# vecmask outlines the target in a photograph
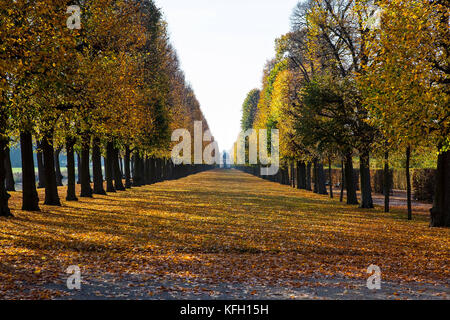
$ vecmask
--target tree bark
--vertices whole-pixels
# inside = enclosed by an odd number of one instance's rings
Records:
[[[407,189],[407,204],[408,216],[408,220],[412,220],[412,199],[411,194],[412,196],[411,183],[410,168],[411,148],[412,147],[408,146],[406,152],[406,169]]]
[[[41,141],[37,140],[37,156],[38,176],[38,188],[45,188],[45,174],[44,163],[43,158],[42,145]]]
[[[127,145],[125,148],[124,164],[125,178],[125,188],[129,188],[128,189],[132,187],[131,180],[130,161],[130,153],[131,155],[130,149]]]
[[[115,147],[113,149],[113,163],[114,181],[114,185],[116,190],[119,191],[124,191],[126,190],[123,184],[122,179],[122,174],[120,169],[119,160],[119,149]]]
[[[384,204],[384,210],[386,213],[390,211],[390,190],[391,188],[390,183],[390,179],[389,158],[389,152],[386,152],[385,155],[384,173],[383,184],[384,195],[385,199]]]
[[[62,183],[63,177],[61,173],[60,163],[59,156],[62,149],[62,147],[58,147],[54,152],[55,171],[56,175],[57,186],[63,186],[63,181]]]
[[[67,165],[67,171],[68,179],[66,199],[68,201],[78,201],[78,199],[76,195],[76,184],[75,167],[75,163],[74,146],[76,142],[75,138],[71,137],[67,137],[66,140]]]
[[[12,169],[11,161],[10,156],[10,151],[9,147],[7,147],[5,155],[5,162],[4,160],[6,179],[6,190],[9,191],[14,192],[15,190],[15,184],[14,177]]]
[[[80,152],[75,153],[77,154],[77,184],[81,184],[81,180],[82,164]]]
[[[346,155],[345,174],[346,187],[347,195],[347,204],[352,205],[357,205],[358,201],[356,191],[356,187],[354,179],[353,161],[351,152]]]
[[[430,211],[431,215],[430,227],[450,227],[450,151],[440,152],[438,159],[435,196],[434,198],[433,207]],[[441,147],[440,145],[439,149],[440,151]]]
[[[6,172],[4,164],[6,156],[8,142],[10,142],[8,140],[0,138],[0,194],[0,216],[7,217],[11,217],[12,215],[8,205],[8,201],[10,197],[6,189],[5,184]]]
[[[80,197],[92,198],[93,192],[90,182],[91,182],[90,175],[90,149],[91,137],[89,133],[84,133],[82,136],[81,164],[81,175],[80,173],[81,190]]]
[[[317,190],[319,195],[328,195],[328,193],[326,187],[325,175],[324,171],[324,167],[321,161],[317,160],[317,166],[316,170],[317,178],[316,178],[318,186]]]
[[[318,178],[318,172],[317,168],[318,164],[318,160],[316,158],[313,162],[313,184],[314,182],[313,192],[317,194],[319,192],[318,187],[319,187]]]
[[[142,185],[141,180],[141,172],[140,157],[139,153],[136,152],[133,157],[134,163],[133,170],[133,186],[138,187],[139,187]]]
[[[144,176],[143,183],[144,185],[148,185],[151,184],[150,164],[149,157],[146,156],[143,161],[144,161]]]
[[[52,131],[45,133],[43,138],[41,142],[42,146],[43,157],[45,177],[45,199],[44,204],[54,206],[61,206],[60,197],[59,199],[56,177],[54,158],[53,135]]]
[[[306,176],[305,174],[306,180],[306,184],[305,186],[306,190],[311,191],[312,191],[311,178],[311,171],[312,163],[310,162],[308,162],[306,168]]]
[[[106,191],[104,190],[103,181],[103,176],[101,158],[101,152],[100,145],[101,141],[98,137],[94,137],[93,140],[92,154],[93,174],[93,193],[99,195],[106,195]]]
[[[297,188],[300,189],[306,189],[306,166],[304,162],[302,161],[297,161]]]
[[[329,181],[330,197],[331,198],[333,199],[334,198],[333,191],[333,187],[332,170],[332,162],[330,157],[328,160]]]
[[[106,192],[116,192],[116,190],[114,186],[114,160],[113,162],[114,154],[114,147],[113,142],[107,142],[106,149],[105,167],[106,177],[106,185],[107,187]]]
[[[151,157],[150,160],[150,166],[151,182],[152,184],[157,182],[157,166],[156,162],[157,160],[153,157]]]
[[[370,159],[368,151],[362,151],[360,158],[360,170],[361,192],[361,202],[360,207],[370,209],[374,208],[372,196],[371,180],[370,175]]]
[[[122,158],[120,154],[120,150],[119,149],[118,155],[119,167],[122,178],[124,177],[123,163]]]
[[[340,202],[343,202],[344,195],[345,183],[345,166],[344,161],[341,161],[341,183],[340,188],[341,186],[340,195]]]
[[[33,155],[33,143],[32,136],[31,132],[27,131],[21,131],[20,136],[20,143],[22,167],[22,210],[27,211],[40,211],[39,204],[39,199],[36,187],[36,182],[34,162]]]
[[[290,168],[289,172],[290,184],[292,188],[296,188],[295,173],[294,163],[293,160],[290,160]]]

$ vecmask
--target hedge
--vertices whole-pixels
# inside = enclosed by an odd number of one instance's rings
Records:
[[[435,191],[436,171],[435,169],[411,169],[412,190],[414,195],[414,199],[419,201],[432,202]],[[391,190],[407,190],[406,179],[406,169],[391,169]],[[384,170],[371,170],[371,184],[374,192],[379,193],[383,193]],[[341,182],[341,169],[332,169],[332,177],[333,185],[338,186]],[[359,188],[359,169],[355,169],[355,179],[357,179]],[[329,177],[328,170],[326,170],[326,178],[329,182]]]

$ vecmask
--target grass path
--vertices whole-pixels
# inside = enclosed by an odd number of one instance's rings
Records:
[[[0,219],[0,298],[48,298],[69,294],[77,298],[112,297],[159,298],[219,297],[264,298],[335,298],[345,294],[351,298],[406,298],[410,297],[445,298],[449,288],[450,231],[446,229],[429,229],[426,215],[418,214],[412,222],[404,221],[404,212],[398,210],[386,215],[380,208],[369,211],[345,205],[325,197],[273,183],[233,170],[215,170],[175,181],[169,181],[124,192],[64,204],[59,208],[42,206],[42,213],[27,213],[20,210],[20,193],[12,193],[11,204],[16,219]],[[86,287],[81,292],[67,293],[65,269],[71,265],[80,266]],[[372,264],[380,266],[385,287],[384,293],[365,290],[367,267]],[[66,189],[60,188],[61,199]]]

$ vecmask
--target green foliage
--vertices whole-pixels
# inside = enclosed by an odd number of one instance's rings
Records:
[[[242,112],[241,127],[243,131],[253,128],[253,125],[255,118],[260,97],[260,93],[261,93],[259,89],[252,89],[248,94],[243,104],[242,108]]]

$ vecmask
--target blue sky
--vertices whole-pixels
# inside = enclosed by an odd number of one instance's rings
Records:
[[[212,132],[221,149],[229,150],[240,132],[241,107],[248,91],[261,85],[262,72],[266,61],[274,56],[274,42],[276,38],[290,30],[290,15],[298,0],[155,0],[157,5],[161,8],[168,23],[171,40],[178,53],[187,80],[193,87]]]

